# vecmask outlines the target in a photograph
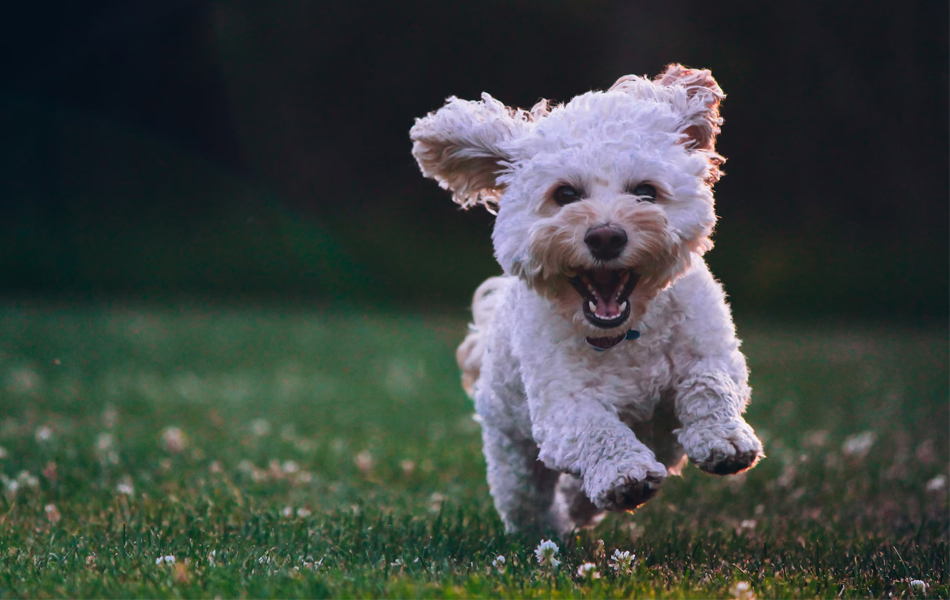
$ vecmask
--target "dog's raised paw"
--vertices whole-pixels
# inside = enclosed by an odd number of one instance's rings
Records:
[[[655,496],[666,475],[666,471],[661,464],[642,463],[609,470],[613,473],[600,480],[599,489],[591,490],[589,496],[596,507],[602,510],[613,511],[631,510],[643,504]]]
[[[757,463],[761,456],[760,452],[756,450],[742,451],[737,451],[733,454],[729,455],[717,450],[713,450],[709,456],[703,461],[696,464],[699,468],[709,473],[719,475],[728,475],[738,473],[753,467]]]
[[[688,458],[703,471],[718,475],[728,475],[738,473],[753,467],[763,456],[762,445],[749,425],[743,421],[734,421],[730,422],[713,422],[707,425],[690,428],[679,438],[687,451]]]
[[[648,476],[645,480],[631,480],[604,491],[595,501],[595,505],[604,510],[617,511],[634,509],[651,499],[659,489],[662,479]]]

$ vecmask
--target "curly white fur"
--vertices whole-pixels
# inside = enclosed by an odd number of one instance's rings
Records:
[[[424,174],[438,180],[464,206],[481,203],[498,207],[493,237],[496,256],[506,274],[481,285],[473,300],[474,325],[457,353],[465,387],[481,416],[488,479],[497,509],[510,532],[534,525],[565,531],[597,523],[605,510],[632,509],[654,495],[668,473],[678,473],[685,456],[708,473],[729,474],[751,467],[762,455],[761,443],[741,416],[749,400],[748,373],[722,289],[702,261],[715,223],[712,188],[723,160],[713,149],[721,123],[717,109],[724,95],[709,72],[672,65],[655,80],[627,75],[606,92],[589,92],[551,110],[544,101],[529,111],[511,109],[485,94],[479,103],[450,98],[444,108],[417,121],[411,132],[414,153]],[[627,241],[615,257],[598,257],[584,236],[599,226],[623,230]],[[613,306],[591,287],[586,291],[576,282],[598,278],[624,312],[609,322],[591,318],[587,306]],[[566,185],[584,195],[580,201],[559,206],[554,190]],[[656,198],[635,195],[631,190],[647,183],[656,190]],[[587,343],[611,339],[612,348],[598,353]],[[641,332],[638,340],[615,342],[631,327]],[[617,282],[622,273],[636,283],[629,291]]]

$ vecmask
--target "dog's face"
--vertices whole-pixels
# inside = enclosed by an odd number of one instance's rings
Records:
[[[531,288],[553,300],[556,310],[590,341],[621,336],[642,316],[651,300],[689,268],[691,257],[708,251],[715,218],[711,185],[718,178],[721,159],[713,150],[719,127],[718,104],[723,95],[709,73],[672,65],[656,81],[625,76],[606,92],[590,92],[550,111],[543,102],[529,112],[509,109],[485,94],[481,103],[450,99],[443,109],[418,120],[412,131],[413,151],[424,173],[453,191],[457,202],[465,206],[478,203],[497,206],[497,219],[493,235],[496,257],[506,273],[523,279]]]

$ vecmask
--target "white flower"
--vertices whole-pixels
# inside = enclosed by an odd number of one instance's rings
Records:
[[[402,559],[397,558],[394,562],[390,563],[391,568],[392,567],[401,568],[404,566],[404,561],[403,563]]]
[[[755,529],[757,525],[757,521],[754,519],[746,519],[741,521],[739,525],[736,529],[736,534],[739,535],[746,531],[751,531]]]
[[[372,454],[367,450],[363,450],[354,457],[354,461],[359,471],[364,474],[368,473],[372,470],[374,462]]]
[[[434,492],[430,497],[429,500],[429,512],[437,512],[441,509],[442,503],[446,500],[446,496],[438,492]]]
[[[296,513],[298,517],[304,518],[309,516],[312,514],[310,510],[306,508],[302,507],[297,509]]]
[[[163,444],[166,451],[173,454],[180,453],[187,446],[187,439],[183,431],[179,427],[171,426],[165,428],[162,433]]]
[[[35,437],[38,442],[45,442],[49,441],[52,437],[53,433],[51,428],[45,425],[38,427],[35,431]]]
[[[119,461],[119,457],[115,440],[113,435],[109,433],[99,433],[95,447],[95,451],[98,458],[103,464],[111,464],[116,465]]]
[[[106,451],[113,447],[115,442],[113,435],[109,433],[100,433],[97,439],[96,448],[100,451]]]
[[[908,582],[911,587],[917,589],[919,589],[925,593],[929,586],[922,580],[913,579]]]
[[[598,579],[602,576],[598,573],[594,564],[589,562],[585,562],[578,567],[577,573],[579,577],[584,578]]]
[[[155,563],[156,565],[169,564],[175,564],[176,560],[173,555],[168,555],[166,556],[161,556],[156,559]]]
[[[493,567],[500,572],[504,572],[506,568],[506,558],[502,555],[498,555],[492,562]]]
[[[847,456],[851,456],[857,458],[863,458],[870,450],[877,438],[877,434],[872,431],[865,431],[865,432],[851,436],[845,439],[842,448],[843,453]]]
[[[44,509],[47,517],[50,522],[55,525],[61,518],[61,514],[57,507],[53,504],[47,504]]]
[[[131,478],[126,474],[120,481],[117,485],[116,490],[119,494],[129,495],[130,496],[134,494],[134,489]]]
[[[541,566],[554,568],[561,564],[559,560],[555,558],[559,550],[558,546],[551,540],[542,540],[535,550],[535,553],[538,561]]]
[[[258,437],[262,437],[270,434],[271,430],[271,426],[269,422],[265,419],[259,418],[252,421],[251,425],[251,429],[253,434]]]
[[[321,566],[324,559],[322,558],[318,561],[314,562],[312,557],[308,556],[303,563],[304,568],[312,570],[318,570]]]
[[[287,506],[282,509],[281,514],[283,517],[288,518],[286,517],[291,517],[293,513],[293,509],[291,506]]]
[[[24,470],[19,473],[17,477],[17,481],[22,485],[33,488],[38,487],[39,483],[39,479],[33,475],[29,472]]]
[[[629,574],[632,570],[636,555],[632,554],[628,551],[620,551],[619,549],[614,551],[610,561],[609,566],[620,574]]]
[[[738,581],[730,591],[736,600],[755,600],[755,596],[748,581]]]
[[[927,492],[937,492],[941,490],[946,486],[947,482],[947,478],[943,475],[938,475],[928,481],[925,488]]]

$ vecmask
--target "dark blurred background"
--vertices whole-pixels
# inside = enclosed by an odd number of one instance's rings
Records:
[[[491,216],[482,210],[460,211],[436,184],[421,177],[411,156],[407,133],[413,119],[439,107],[449,94],[474,99],[484,90],[509,105],[529,106],[542,97],[563,101],[590,89],[604,89],[625,73],[656,75],[670,61],[711,69],[727,94],[719,151],[730,159],[716,191],[720,221],[709,263],[726,285],[737,313],[775,318],[844,317],[929,321],[948,315],[948,162],[948,6],[946,2],[616,2],[545,0],[458,2],[375,2],[144,0],[53,2],[9,6],[3,27],[3,65],[0,90],[0,288],[8,297],[131,298],[164,301],[189,296],[462,308],[479,280],[498,271],[490,253]]]

